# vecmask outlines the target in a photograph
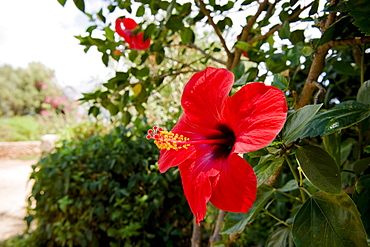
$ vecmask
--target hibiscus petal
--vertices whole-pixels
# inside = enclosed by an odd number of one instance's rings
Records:
[[[141,50],[145,50],[149,48],[150,44],[150,39],[147,39],[144,43],[143,39],[144,33],[140,33],[132,37],[132,47],[130,46],[131,49]]]
[[[222,210],[240,213],[246,213],[254,203],[257,191],[257,180],[252,167],[242,158],[236,154],[231,154],[224,163],[218,177],[213,183],[213,190],[210,202],[216,207]]]
[[[138,25],[135,20],[134,20],[130,18],[123,18],[122,22],[126,29],[131,30],[132,30],[138,27]]]
[[[234,77],[232,73],[225,69],[219,69],[208,67],[204,71],[194,74],[185,87],[182,97],[181,103],[185,114],[190,118],[192,122],[201,126],[205,126],[212,127],[223,119],[222,113],[224,105],[234,81]]]
[[[212,188],[211,179],[219,174],[224,159],[220,158],[216,159],[212,150],[216,146],[204,145],[199,145],[197,149],[197,158],[191,162],[185,162],[178,166],[181,174],[184,191],[186,197],[192,212],[196,217],[197,225],[204,219],[206,212],[206,205],[211,197],[212,192]]]
[[[277,88],[260,83],[250,83],[243,87],[226,102],[225,111],[225,117],[228,121],[227,125],[232,128],[236,137],[236,141],[233,152],[237,153],[245,153],[257,150],[264,147],[272,142],[280,131],[285,122],[287,113],[287,104],[283,92]]]
[[[162,173],[166,172],[169,168],[177,166],[181,164],[186,161],[189,162],[188,160],[190,160],[190,162],[194,161],[196,157],[196,151],[194,147],[195,146],[191,146],[187,149],[181,149],[177,151],[175,150],[161,150],[160,155],[160,157],[158,161],[159,171]]]
[[[116,21],[115,25],[115,29],[119,36],[123,37],[126,42],[131,46],[131,34],[132,32],[128,30],[123,30],[122,27],[123,20],[128,18],[122,18],[124,19],[117,18]]]

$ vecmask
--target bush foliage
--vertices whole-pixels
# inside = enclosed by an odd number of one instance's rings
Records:
[[[154,146],[143,138],[135,138],[132,132],[120,126],[107,135],[103,136],[94,135],[85,140],[66,142],[54,153],[40,160],[38,164],[34,166],[31,178],[35,181],[29,201],[30,205],[28,221],[37,220],[37,228],[28,240],[34,246],[188,246],[191,233],[190,225],[192,216],[182,192],[179,176],[177,170],[164,174],[160,174],[155,163],[158,157],[158,152]]]

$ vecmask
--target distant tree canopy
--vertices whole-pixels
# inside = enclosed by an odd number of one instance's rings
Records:
[[[61,108],[62,101],[65,101],[62,90],[56,85],[54,71],[40,63],[32,62],[25,68],[14,68],[9,65],[4,65],[0,67],[0,116],[28,115],[39,114],[45,109],[48,104],[55,108]]]

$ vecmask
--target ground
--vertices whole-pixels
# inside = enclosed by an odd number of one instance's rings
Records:
[[[29,181],[29,177],[32,170],[31,166],[37,163],[37,160],[4,159],[0,159],[0,196],[1,200],[0,205],[0,242],[11,237],[22,233],[26,227],[26,223],[23,219],[26,214],[27,199],[29,195],[32,186]]]

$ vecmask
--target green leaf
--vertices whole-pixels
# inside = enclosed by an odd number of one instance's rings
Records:
[[[303,172],[306,178],[317,188],[328,193],[335,194],[340,193],[341,189],[341,180],[340,171],[338,166],[334,160],[326,151],[319,147],[313,146],[304,146],[298,148],[296,152],[296,157]]]
[[[109,55],[107,53],[103,53],[102,57],[102,61],[106,67],[107,66],[108,66],[109,59]]]
[[[348,25],[347,24],[349,23],[350,19],[347,15],[345,16],[344,16],[335,22],[327,28],[322,36],[316,46],[320,46],[334,39],[340,35],[343,31],[343,27]]]
[[[170,20],[166,22],[165,26],[169,29],[175,32],[176,32],[184,28],[184,25],[182,20],[181,18],[179,19],[172,19],[174,20],[170,19]]]
[[[245,51],[249,50],[251,46],[250,47],[249,43],[242,41],[237,41],[235,45],[235,47],[239,48],[240,49]]]
[[[106,21],[106,19],[104,15],[103,14],[103,9],[99,9],[101,10],[96,14],[99,20],[100,19],[104,24]]]
[[[239,63],[233,71],[235,78],[237,79],[241,78],[244,73],[245,69],[245,66],[243,62],[242,61],[240,62]]]
[[[346,161],[352,150],[353,144],[354,146],[357,142],[356,140],[352,138],[349,138],[345,140],[341,143],[341,160],[342,164],[341,165]]]
[[[248,156],[253,158],[265,156],[269,154],[269,150],[268,152],[267,148],[263,148],[261,149],[247,153]]]
[[[155,31],[156,29],[156,25],[152,23],[151,24],[150,23],[144,31],[144,38],[145,40],[151,37]],[[158,44],[157,42],[156,44]]]
[[[319,0],[314,0],[311,8],[309,12],[309,15],[313,15],[313,14],[317,13],[317,12],[319,5]]]
[[[362,247],[368,247],[366,240],[366,234],[358,211],[356,206],[346,193],[342,191],[339,195],[331,195],[324,192],[319,192],[313,195],[313,197],[309,198],[299,210],[296,215],[293,223],[292,232],[295,244],[302,247],[327,247],[331,246],[340,247],[347,247],[351,246]]]
[[[369,236],[370,234],[370,175],[367,175],[360,177],[361,178],[357,181],[356,186],[355,192],[353,195],[353,199],[356,204],[359,211],[366,231]]]
[[[296,30],[292,32],[291,31],[289,38],[292,44],[295,45],[299,42],[304,42],[305,38],[304,33],[305,30]]]
[[[228,25],[229,28],[230,27],[232,27],[233,23],[231,18],[227,17],[225,17],[225,18],[217,22],[217,24],[216,24],[221,31],[222,33]]]
[[[245,75],[246,76],[246,80],[247,82],[254,81],[258,75],[259,71],[258,68],[256,68],[252,67],[248,69]]]
[[[281,53],[277,53],[268,57],[268,59],[265,59],[266,65],[268,70],[275,74],[279,73],[289,68],[286,64],[287,59],[285,54]]]
[[[285,22],[290,16],[288,12],[283,10],[285,9],[283,8],[279,15],[279,18],[281,22]]]
[[[143,67],[143,68],[137,71],[135,75],[137,77],[141,78],[149,75],[150,71],[148,67]]]
[[[294,179],[291,180],[289,180],[283,187],[276,189],[279,191],[283,192],[287,192],[295,190],[299,188],[298,186],[298,182]]]
[[[294,6],[298,1],[299,0],[290,0],[290,4],[289,2],[290,6]]]
[[[272,81],[272,86],[274,86],[278,88],[283,91],[285,91],[287,90],[289,85],[289,81],[284,76],[280,74],[274,74],[273,83]]]
[[[145,108],[142,104],[138,103],[140,104],[135,104],[135,107],[139,114],[144,115],[145,113]]]
[[[276,170],[284,163],[284,159],[283,157],[279,157],[279,158],[270,159],[266,160],[263,162],[254,167],[254,171],[255,171],[257,177],[258,185],[256,186],[260,186],[272,175],[273,175]]]
[[[332,133],[334,134],[327,135],[322,137],[324,145],[326,150],[333,158],[336,162],[336,164],[340,167],[342,163],[341,158],[340,139],[338,134],[336,133]]]
[[[370,106],[362,104],[358,102],[354,101],[345,101],[328,111],[318,114],[310,121],[306,125],[300,134],[299,134],[301,138],[306,137],[320,136],[330,134],[349,127],[369,117],[370,115]]]
[[[84,0],[73,0],[75,4],[75,5],[80,11],[85,12],[85,5]]]
[[[166,16],[165,22],[167,22],[170,18],[172,14],[172,12],[176,3],[176,1],[174,0],[172,0],[170,4],[168,6],[166,10],[167,13]]]
[[[295,45],[295,46],[288,50],[287,55],[287,59],[291,62],[290,67],[294,67],[300,64],[300,58],[302,55],[302,46],[300,45]]]
[[[64,7],[66,3],[67,0],[58,0],[59,3]]]
[[[245,85],[247,82],[247,77],[248,76],[244,75],[243,76],[236,80],[233,85],[234,86],[236,87]]]
[[[281,39],[285,39],[289,38],[290,34],[290,23],[288,22],[284,22],[283,26],[282,27],[278,32],[278,34]]]
[[[129,60],[133,62],[134,62],[137,57],[138,59],[138,54],[137,50],[131,50],[129,54]]]
[[[248,5],[253,2],[255,1],[253,0],[247,0],[243,1],[244,2],[240,5]]]
[[[115,12],[113,11],[115,10],[117,6],[115,5],[109,4],[111,5],[108,5],[107,9],[109,10],[109,13]]]
[[[99,26],[96,25],[94,25],[89,27],[86,29],[86,33],[87,31],[90,35],[91,37],[92,31],[93,31]]]
[[[290,115],[289,115],[282,131],[282,137],[286,144],[296,140],[302,136],[300,133],[301,131],[307,124],[315,115],[319,110],[321,108],[322,104],[319,104],[315,105],[308,105],[301,108],[295,112]]]
[[[257,193],[257,197],[253,205],[250,210],[246,213],[233,213],[229,212],[226,217],[224,226],[220,234],[230,234],[238,232],[243,230],[250,220],[254,219],[274,194],[274,188],[270,186],[263,184],[258,189]]]
[[[142,85],[138,83],[137,85],[136,83],[136,85],[132,87],[132,91],[133,91],[135,97],[137,97],[140,93],[142,89]]]
[[[292,232],[292,228],[290,227],[280,227],[271,234],[268,238],[265,245],[267,247],[294,247]]]
[[[114,34],[115,32],[108,26],[104,28],[105,33],[105,37],[108,38],[106,39],[112,42],[114,42]]]
[[[183,29],[180,34],[181,38],[181,44],[187,45],[185,44],[193,43],[195,39],[195,37],[194,33],[190,27],[187,27]]]
[[[314,52],[314,50],[309,46],[305,46],[302,50],[302,54],[307,57],[307,56],[311,56]]]
[[[90,108],[88,112],[88,115],[92,114],[95,118],[96,117],[98,116],[100,112],[100,108],[96,107],[97,106],[94,106],[90,107]]]
[[[136,14],[137,17],[140,17],[144,15],[145,13],[145,9],[143,5],[142,5],[138,7]]]
[[[356,161],[353,165],[353,171],[358,175],[367,169],[370,165],[370,157],[366,157],[368,158],[364,158]]]
[[[370,27],[368,21],[370,18],[370,8],[369,1],[367,0],[350,0],[345,2],[350,10],[349,15],[353,17],[354,17],[355,21],[354,20],[353,24],[358,27],[360,31],[368,35],[370,35]]]
[[[122,114],[122,119],[120,120],[124,123],[122,124],[128,125],[131,121],[132,116],[131,115],[128,111],[124,111]]]
[[[108,111],[109,111],[112,116],[115,116],[119,111],[118,107],[114,104],[110,102],[108,102],[110,103],[105,106]]]
[[[339,74],[341,74],[349,76],[359,76],[360,71],[359,70],[354,64],[348,61],[336,61],[332,63],[333,69],[333,71]]]
[[[370,80],[366,81],[365,81],[361,86],[358,92],[356,100],[361,103],[368,105],[370,105]]]

